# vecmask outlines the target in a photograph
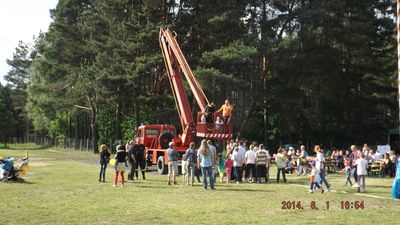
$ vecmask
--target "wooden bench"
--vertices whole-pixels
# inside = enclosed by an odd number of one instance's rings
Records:
[[[382,170],[383,168],[380,162],[375,162],[371,164],[370,167],[370,176],[376,176],[380,177],[382,174]]]

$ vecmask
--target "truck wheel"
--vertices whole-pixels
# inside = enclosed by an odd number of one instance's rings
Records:
[[[167,166],[165,164],[164,156],[160,156],[157,161],[157,170],[159,174],[166,174],[167,172]]]

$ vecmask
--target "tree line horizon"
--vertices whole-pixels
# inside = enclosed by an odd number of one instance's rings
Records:
[[[387,130],[398,126],[396,30],[395,21],[396,3],[388,0],[341,1],[337,0],[320,1],[308,0],[255,0],[233,1],[211,0],[198,1],[190,0],[162,1],[140,0],[59,0],[55,9],[50,10],[52,21],[47,32],[40,32],[33,39],[31,45],[20,41],[11,59],[6,60],[12,69],[3,77],[8,83],[0,86],[0,140],[10,137],[19,137],[36,134],[57,138],[92,138],[94,151],[102,143],[107,143],[111,140],[133,139],[135,127],[141,124],[173,124],[180,130],[179,120],[158,42],[159,28],[168,28],[177,33],[177,39],[190,66],[209,99],[219,106],[228,98],[233,104],[234,135],[264,143],[271,148],[288,143],[316,143],[328,146],[347,147],[353,144],[387,144]],[[188,85],[185,86],[196,119],[198,109]]]

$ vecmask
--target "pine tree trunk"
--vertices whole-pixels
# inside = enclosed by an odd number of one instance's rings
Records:
[[[115,118],[115,136],[116,140],[122,139],[121,138],[121,120],[122,112],[121,114],[122,104],[119,102],[118,102],[116,107]]]
[[[98,136],[97,119],[97,109],[91,95],[89,95],[87,96],[90,106],[91,123],[92,145],[94,153],[98,153],[98,143],[97,145],[98,140]]]

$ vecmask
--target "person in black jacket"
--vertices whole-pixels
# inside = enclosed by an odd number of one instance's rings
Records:
[[[116,163],[115,164],[115,172],[114,185],[112,186],[116,187],[118,182],[118,178],[119,172],[121,175],[121,187],[124,187],[124,172],[127,167],[126,155],[125,146],[121,145],[118,145],[116,148],[117,152],[115,156]]]
[[[134,180],[135,169],[137,168],[137,164],[136,159],[134,152],[134,141],[130,141],[128,147],[129,145],[127,155],[130,166],[130,170],[128,174],[128,180]]]
[[[136,175],[136,179],[138,179],[138,178],[139,166],[142,173],[142,177],[144,181],[145,179],[146,162],[145,155],[145,146],[142,144],[140,139],[139,138],[137,142],[133,147],[133,153],[136,160],[135,166],[137,170]]]
[[[102,144],[100,147],[100,169],[99,178],[99,182],[105,182],[105,175],[108,162],[109,164],[110,158],[110,154],[106,145]]]

